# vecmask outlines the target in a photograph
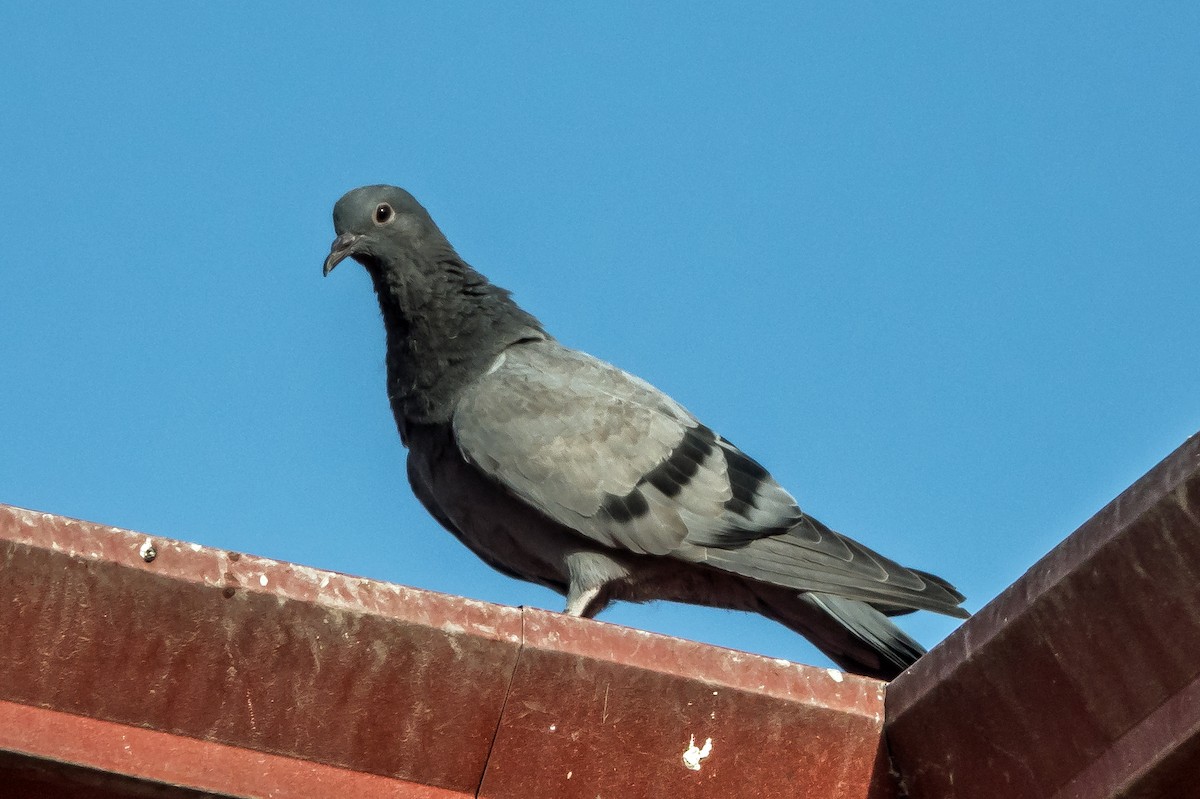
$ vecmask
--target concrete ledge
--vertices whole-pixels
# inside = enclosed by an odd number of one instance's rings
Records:
[[[19,786],[18,796],[187,796],[292,797],[322,795],[419,797],[732,796],[884,799],[894,794],[881,747],[883,683],[552,613],[491,605],[0,505],[0,783]]]

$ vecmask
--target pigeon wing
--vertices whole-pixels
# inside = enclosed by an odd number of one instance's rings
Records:
[[[457,446],[468,461],[545,515],[602,545],[640,554],[668,556],[802,591],[816,589],[857,599],[944,611],[962,597],[949,596],[938,586],[803,514],[792,497],[758,463],[698,422],[686,409],[648,383],[591,356],[547,340],[513,345],[460,397],[452,420]]]
[[[762,468],[700,424],[684,408],[646,382],[604,362],[549,340],[512,346],[466,392],[454,410],[453,427],[458,447],[468,460],[531,505],[557,521],[603,544],[641,554],[668,555],[687,545],[728,545],[787,530],[802,517],[792,497],[767,476]]]

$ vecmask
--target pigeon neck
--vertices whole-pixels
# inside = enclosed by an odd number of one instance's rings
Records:
[[[518,341],[548,338],[538,321],[512,301],[509,292],[492,284],[449,250],[442,257],[408,261],[399,268],[369,269],[387,329],[388,393],[397,418],[410,422],[432,424],[448,422],[461,391],[488,369],[500,352]]]

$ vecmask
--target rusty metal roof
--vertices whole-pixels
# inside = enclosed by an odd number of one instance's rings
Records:
[[[1200,435],[1196,435],[1094,516],[891,685],[887,693],[887,742],[913,797],[1089,799],[1093,797],[1161,797],[1173,799],[1200,795],[1200,606]]]
[[[1200,439],[1197,435],[1122,494],[890,686],[873,680],[536,610],[497,606],[0,505],[0,786],[16,797],[422,797],[811,797],[823,799],[929,799],[1189,797],[1200,764]]]
[[[143,783],[169,795],[190,796],[192,791],[247,797],[357,796],[451,797],[740,796],[749,784],[761,797],[794,797],[799,783],[826,797],[887,797],[888,775],[882,749],[882,682],[542,611],[497,606],[0,505],[0,631],[0,785],[8,774],[36,796],[94,796],[98,785],[118,797]]]

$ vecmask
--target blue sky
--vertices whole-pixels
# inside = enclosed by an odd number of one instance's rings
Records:
[[[421,199],[466,259],[514,295],[561,339],[649,379],[770,468],[813,515],[902,562],[947,576],[979,607],[1200,426],[1197,265],[1200,236],[1200,10],[1189,4],[995,5],[747,4],[361,4],[354,11],[214,3],[0,8],[0,227],[5,245],[1,274],[0,501],[216,546],[503,603],[560,608],[556,594],[494,574],[426,516],[410,493],[384,390],[382,325],[365,273],[351,262],[323,281],[333,202],[362,183],[398,183]],[[750,615],[664,604],[612,608],[603,619],[804,662],[826,662],[797,635]],[[904,625],[930,646],[956,623],[922,612]]]

